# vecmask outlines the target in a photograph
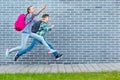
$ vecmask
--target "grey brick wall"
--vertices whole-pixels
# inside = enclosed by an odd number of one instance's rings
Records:
[[[103,63],[116,62],[120,62],[120,28],[119,24],[120,18],[120,1],[118,0],[0,0],[0,64],[52,64],[57,64],[55,63],[61,64],[66,63],[64,64],[81,63]],[[50,15],[51,20],[48,24],[55,24],[56,28],[51,32],[47,34],[47,38],[49,42],[53,43],[53,44],[60,53],[64,54],[63,58],[61,60],[57,61],[55,60],[53,55],[48,54],[47,51],[44,46],[40,45],[35,46],[33,50],[27,54],[26,54],[20,58],[17,62],[14,62],[13,60],[15,53],[15,52],[8,58],[5,57],[5,49],[7,48],[11,48],[19,45],[21,37],[19,32],[17,32],[13,29],[13,25],[17,17],[20,13],[26,13],[26,9],[29,5],[33,5],[36,9],[36,11],[44,5],[44,4],[48,4],[47,9],[41,13],[42,14],[36,18],[39,19],[43,13],[49,13]],[[28,45],[29,45],[32,39],[29,39],[27,46]]]

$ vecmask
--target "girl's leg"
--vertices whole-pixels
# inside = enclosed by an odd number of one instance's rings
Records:
[[[14,61],[17,61],[18,58],[29,51],[36,45],[40,42],[39,41],[35,39],[34,39],[31,44],[30,46],[29,46],[25,49],[19,51],[16,55],[14,59]]]
[[[37,39],[42,42],[44,46],[46,46],[49,51],[50,49],[49,53],[52,53],[57,51],[52,49],[51,49],[46,42],[43,37],[34,33],[31,33],[30,36],[36,39]]]
[[[9,50],[7,48],[6,52],[6,56],[8,56],[11,52],[23,49],[25,48],[29,35],[30,34],[24,33],[22,33],[21,40],[21,45],[17,47],[13,48]]]
[[[48,44],[51,49],[55,50],[54,46],[46,40],[45,40],[47,44]],[[53,55],[56,57],[59,53],[58,52],[54,52]]]

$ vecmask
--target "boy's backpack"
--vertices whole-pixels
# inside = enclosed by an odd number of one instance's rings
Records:
[[[42,23],[41,19],[40,21],[37,21],[32,27],[31,31],[34,33],[38,32],[41,24]]]
[[[20,14],[15,22],[14,27],[15,30],[18,31],[22,31],[25,27],[27,25],[31,22],[32,22],[33,18],[26,24],[25,25],[25,20],[26,14]]]

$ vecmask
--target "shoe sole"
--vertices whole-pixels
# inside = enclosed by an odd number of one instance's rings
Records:
[[[59,59],[63,58],[63,54],[62,56],[56,59],[57,60],[61,60]]]
[[[17,51],[14,57],[14,61],[16,61],[18,60],[15,60],[16,54],[17,56],[18,51]]]

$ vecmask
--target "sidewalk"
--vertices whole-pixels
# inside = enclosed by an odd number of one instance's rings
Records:
[[[107,63],[103,64],[57,64],[43,65],[6,65],[0,66],[0,73],[24,73],[28,72],[37,73],[52,72],[52,73],[55,72],[93,72],[108,71],[120,71],[120,63]]]

